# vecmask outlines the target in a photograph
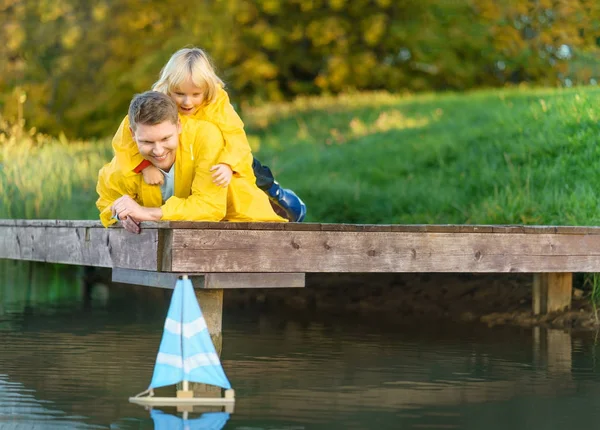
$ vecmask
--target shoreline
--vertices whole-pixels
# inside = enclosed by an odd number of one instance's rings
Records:
[[[560,329],[597,330],[600,326],[589,299],[584,291],[575,286],[571,309],[544,315],[532,315],[532,290],[533,276],[529,274],[411,274],[401,273],[397,274],[307,274],[306,287],[302,289],[233,290],[225,292],[225,306],[236,308],[258,308],[266,311],[270,310],[303,312],[318,311],[333,314],[355,314],[387,319],[412,319],[430,321],[450,320],[459,322],[480,323],[488,326],[507,325]]]
[[[490,327],[505,325],[526,328],[534,327],[580,331],[600,331],[600,316],[596,317],[593,307],[589,298],[590,292],[582,290],[583,279],[581,274],[574,274],[574,285],[571,309],[542,315],[532,315],[532,294],[533,274],[414,273],[310,274],[306,275],[306,288],[234,289],[224,291],[223,313],[245,310],[294,314],[327,314],[332,316],[348,317],[353,315],[392,322],[417,321],[421,324],[449,322],[480,324]],[[93,271],[90,281],[111,286],[109,269]],[[168,290],[154,289],[162,297]],[[126,284],[113,284],[120,289]]]

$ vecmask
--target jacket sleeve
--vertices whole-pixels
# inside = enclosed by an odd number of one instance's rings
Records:
[[[216,124],[222,132],[225,143],[224,151],[216,163],[221,163],[228,164],[234,172],[239,171],[241,162],[247,162],[247,156],[251,154],[251,150],[244,128],[243,122],[231,104],[227,93],[221,88],[218,97],[207,110],[207,120]]]
[[[96,202],[96,206],[100,212],[100,219],[105,228],[107,227],[117,221],[112,218],[110,207],[115,200],[120,197],[121,194],[116,190],[110,187],[110,175],[111,165],[107,163],[99,172],[98,180],[96,190],[99,196]]]
[[[134,140],[129,129],[129,120],[127,115],[120,125],[112,140],[112,145],[119,168],[126,172],[132,172],[138,165],[144,161],[143,157],[140,154],[137,145]]]
[[[194,171],[190,196],[186,198],[170,197],[161,208],[163,213],[161,220],[175,221],[179,220],[198,221],[221,221],[227,214],[227,189],[213,184],[210,168],[217,162],[223,150],[224,143],[222,134],[214,124],[203,122],[204,126],[196,133],[192,142],[183,144],[185,148],[192,147],[193,155],[192,160]]]
[[[131,190],[128,189],[124,176],[118,170],[116,161],[114,160],[100,169],[96,190],[99,196],[96,202],[96,206],[100,212],[100,219],[105,228],[117,221],[112,217],[111,207],[114,201],[124,195],[131,195]]]

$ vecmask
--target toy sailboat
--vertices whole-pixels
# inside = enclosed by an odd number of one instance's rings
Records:
[[[153,376],[148,389],[129,399],[130,402],[150,407],[159,406],[229,405],[235,402],[234,392],[225,374],[209,334],[204,317],[196,299],[191,281],[184,275],[176,284],[165,323],[163,335],[156,360]],[[224,397],[193,397],[193,391],[189,391],[189,382],[202,383],[219,387],[225,389]],[[174,385],[182,381],[182,390],[177,390],[177,397],[155,397],[153,389],[160,387]]]

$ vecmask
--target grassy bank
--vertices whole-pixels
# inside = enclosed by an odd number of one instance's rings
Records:
[[[597,124],[600,108],[596,102],[600,89],[586,88],[566,90],[501,90],[463,94],[405,96],[382,94],[361,94],[332,98],[300,99],[293,103],[249,109],[244,112],[249,137],[259,159],[272,167],[282,185],[292,188],[304,198],[309,208],[308,221],[374,223],[494,223],[600,225],[596,196],[600,183],[596,170],[600,153],[597,143]],[[0,143],[0,217],[85,219],[96,217],[94,189],[97,171],[110,156],[109,142],[67,143],[56,140],[36,143],[30,138],[21,138],[17,143]]]
[[[258,158],[272,164],[281,183],[296,190],[307,201],[310,221],[389,223],[498,223],[596,225],[600,223],[596,193],[600,186],[597,168],[600,150],[597,144],[600,89],[585,88],[568,90],[511,90],[480,92],[470,94],[426,95],[404,97],[366,94],[337,99],[305,99],[290,105],[273,106],[248,112],[246,120],[253,144],[259,146]]]
[[[110,143],[106,141],[96,142],[68,142],[43,136],[33,136],[27,135],[19,138],[4,139],[0,144],[0,218],[40,218],[63,219],[95,219],[99,215],[95,206],[96,194],[95,189],[98,171],[111,157]]]

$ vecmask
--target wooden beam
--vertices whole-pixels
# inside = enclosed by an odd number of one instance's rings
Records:
[[[600,229],[596,227],[519,226],[399,225],[374,225],[270,223],[184,222],[143,223],[142,234],[135,235],[118,228],[105,229],[97,221],[0,220],[0,258],[164,272],[199,273],[223,273],[390,272],[600,272]],[[268,287],[278,282],[269,280]]]
[[[169,289],[174,289],[177,281],[182,274],[176,273],[157,272],[118,268],[112,268],[112,282],[145,286]],[[187,274],[194,288],[204,288],[204,274]]]
[[[588,226],[541,226],[519,225],[448,225],[426,224],[412,224],[408,225],[400,224],[358,224],[304,223],[268,223],[246,222],[210,222],[188,221],[167,221],[169,222],[150,223],[144,222],[142,227],[169,229],[220,230],[260,230],[283,231],[328,231],[351,232],[395,232],[448,233],[500,233],[523,234],[553,234],[600,235],[600,227]]]
[[[303,288],[305,285],[305,274],[301,273],[211,273],[207,274],[199,273],[174,273],[143,271],[130,269],[114,268],[112,271],[112,281],[115,282],[147,286],[172,289],[174,288],[178,278],[183,275],[188,275],[194,287],[198,289],[236,289],[259,288]]]
[[[205,275],[204,289],[237,289],[260,288],[305,288],[305,273],[210,273]]]
[[[69,226],[57,225],[4,226],[0,227],[0,258],[9,259],[92,266],[101,267],[119,267],[143,270],[158,270],[158,229],[145,229],[138,235],[130,233],[120,228],[112,228],[106,229],[97,223],[80,225],[75,224]]]
[[[476,273],[491,272],[600,272],[600,235],[497,233],[458,233],[376,232],[295,231],[191,229],[172,230],[171,243],[165,243],[170,259],[163,259],[163,270],[177,272],[296,272],[472,272]]]
[[[532,301],[534,314],[537,315],[570,309],[572,297],[572,273],[536,273],[534,277]]]
[[[600,227],[594,226],[542,226],[520,225],[462,225],[414,224],[369,224],[291,223],[235,222],[168,221],[159,222],[143,222],[141,225],[143,229],[162,229],[166,230],[181,229],[208,230],[254,230],[287,231],[327,231],[350,232],[405,232],[438,233],[495,233],[528,234],[563,234],[586,235],[600,235]],[[87,220],[0,219],[0,228],[7,227],[57,227],[80,228],[103,228],[99,221]]]

